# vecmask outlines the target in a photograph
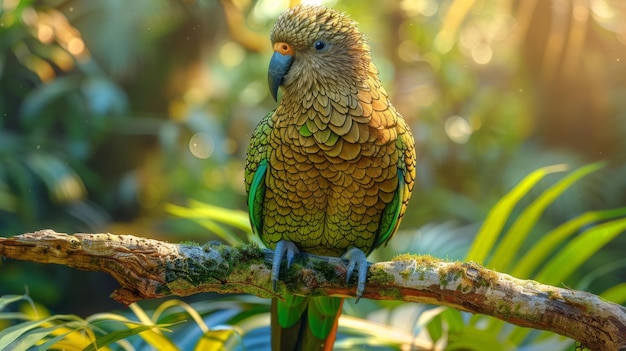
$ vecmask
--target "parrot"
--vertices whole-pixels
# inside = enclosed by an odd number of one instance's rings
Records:
[[[381,85],[378,68],[373,64],[366,38],[347,14],[319,5],[300,4],[285,10],[277,19],[270,33],[273,51],[268,70],[268,85],[273,98],[277,102],[279,87],[282,87],[282,96],[276,109],[265,116],[253,131],[246,154],[245,179],[249,215],[253,231],[268,248],[275,250],[271,271],[272,287],[276,290],[282,261],[286,260],[288,269],[297,253],[302,253],[343,258],[347,266],[347,280],[356,272],[356,297],[362,296],[366,284],[368,264],[367,257],[375,248],[387,243],[397,230],[408,204],[415,182],[416,152],[413,136],[406,122],[390,103],[387,92]],[[343,303],[342,297],[285,295],[271,300],[271,345],[273,350],[332,350]]]

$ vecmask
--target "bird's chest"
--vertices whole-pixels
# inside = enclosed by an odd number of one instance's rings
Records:
[[[327,145],[319,141],[320,137],[315,134],[303,135],[298,125],[284,125],[274,129],[269,156],[271,174],[277,186],[297,196],[305,197],[312,195],[324,198],[329,192],[348,191],[354,181],[354,176],[360,173],[372,164],[372,158],[358,154],[352,156],[349,160],[343,159],[336,154],[335,145]],[[339,144],[344,143],[340,138],[334,143]]]
[[[306,213],[319,212],[330,214],[348,209],[373,207],[379,200],[380,185],[396,177],[396,165],[390,151],[372,144],[363,144],[358,146],[362,152],[345,159],[333,153],[333,149],[328,150],[317,142],[313,135],[307,136],[298,133],[298,126],[292,125],[274,128],[270,146],[268,188],[277,200],[277,205],[293,208],[302,208]]]
[[[341,254],[347,247],[354,246],[366,249],[371,246],[385,203],[391,200],[382,201],[381,191],[390,180],[396,179],[396,164],[391,161],[390,153],[385,151],[382,147],[369,144],[359,144],[360,152],[350,155],[348,159],[342,157],[332,147],[328,148],[316,140],[314,135],[303,135],[295,124],[275,124],[270,139],[268,159],[269,163],[264,206],[265,224],[263,239],[269,246],[284,239],[296,242],[304,251],[326,254]]]

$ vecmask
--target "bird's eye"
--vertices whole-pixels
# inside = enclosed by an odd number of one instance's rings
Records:
[[[330,46],[326,41],[322,40],[317,40],[313,45],[314,48],[319,52],[323,52],[327,51],[330,47]]]

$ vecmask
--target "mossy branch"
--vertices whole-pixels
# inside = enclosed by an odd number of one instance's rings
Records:
[[[85,270],[106,272],[115,278],[122,286],[111,295],[116,300],[125,304],[144,299],[164,297],[172,295],[185,296],[202,292],[247,293],[263,297],[279,297],[283,294],[322,295],[353,297],[355,293],[355,281],[345,283],[346,267],[342,259],[300,254],[289,270],[285,270],[276,292],[271,290],[270,271],[273,253],[253,245],[233,247],[213,242],[202,246],[191,244],[175,244],[127,235],[99,234],[81,234],[69,235],[46,230],[6,238],[0,238],[0,255],[9,258],[44,263],[54,263]],[[626,308],[604,300],[590,293],[544,285],[528,280],[522,280],[486,269],[475,263],[449,262],[426,256],[403,255],[391,261],[371,264],[364,298],[416,302],[449,306],[464,311],[489,315],[520,326],[548,330],[573,339],[594,350],[626,350]]]

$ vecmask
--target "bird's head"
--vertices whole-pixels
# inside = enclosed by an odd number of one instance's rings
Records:
[[[295,85],[297,89],[311,89],[317,86],[340,85],[344,84],[354,86],[354,83],[367,78],[370,62],[369,49],[355,23],[343,13],[322,6],[298,5],[287,10],[279,16],[271,32],[271,40],[274,51],[268,70],[268,82],[272,95],[276,101],[279,86],[289,87]]]

